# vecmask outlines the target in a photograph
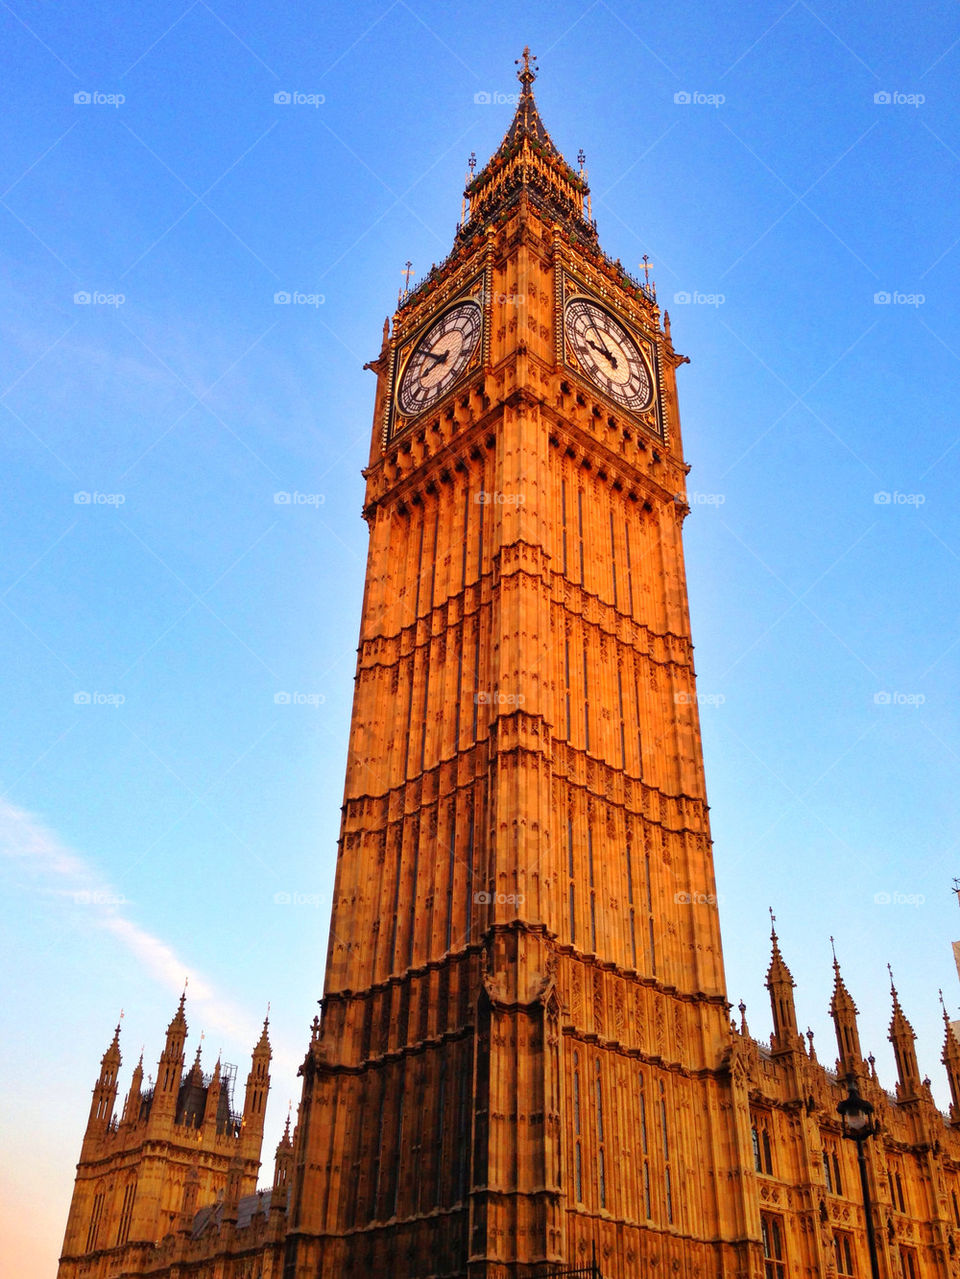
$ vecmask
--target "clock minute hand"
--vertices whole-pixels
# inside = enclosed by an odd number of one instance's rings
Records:
[[[445,363],[447,360],[449,355],[449,351],[445,352],[441,355],[428,351],[423,354],[437,363]]]
[[[603,344],[599,345],[588,339],[587,342],[593,349],[605,355],[613,368],[617,368],[617,360]]]

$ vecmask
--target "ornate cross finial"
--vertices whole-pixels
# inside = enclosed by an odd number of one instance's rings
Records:
[[[833,964],[835,969],[838,968],[838,964],[836,954],[834,937],[831,935],[829,939],[831,946],[833,958]]]
[[[529,46],[525,46],[522,54],[522,69],[517,72],[517,76],[524,88],[524,92],[529,92],[530,86],[536,77],[538,71],[535,55],[531,54]],[[518,58],[514,63],[520,68],[521,62]],[[534,64],[531,68],[531,60]]]
[[[404,268],[401,273],[405,278],[405,282],[400,294],[401,300],[409,294],[410,284],[410,278],[413,273],[413,266],[411,261],[407,260]]]
[[[471,152],[468,162],[468,167],[472,176],[473,175],[477,165],[477,158],[475,152]]]
[[[768,907],[771,923],[771,938],[774,942],[777,940],[777,936],[775,928],[776,917],[772,907]],[[644,259],[646,263],[646,254]]]
[[[887,965],[890,981],[891,992],[895,999],[897,998],[897,993],[894,981],[891,964],[887,962]]]
[[[582,176],[586,158],[585,154],[582,148],[578,152],[577,159],[581,176]]]

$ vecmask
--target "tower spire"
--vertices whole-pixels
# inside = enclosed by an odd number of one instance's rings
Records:
[[[836,954],[834,939],[831,935],[830,941],[833,955],[834,987],[829,1010],[834,1021],[839,1053],[838,1072],[841,1076],[858,1075],[863,1072],[863,1062],[857,1022],[857,1008],[843,980]]]
[[[772,1049],[779,1052],[790,1051],[802,1045],[798,1029],[793,991],[795,986],[795,981],[780,952],[775,926],[776,916],[770,907],[772,953],[765,983],[770,995],[773,1024]]]
[[[941,1060],[946,1069],[951,1096],[950,1118],[955,1124],[960,1122],[960,1044],[954,1031],[944,1002],[942,989],[938,992],[945,1029]]]
[[[121,1024],[118,1020],[112,1039],[101,1060],[101,1067],[98,1079],[94,1087],[87,1127],[87,1135],[105,1132],[111,1122],[118,1089],[118,1074],[122,1059],[119,1044]]]
[[[888,963],[893,1008],[888,1037],[894,1049],[898,1074],[897,1094],[901,1100],[914,1100],[919,1094],[921,1085],[915,1047],[916,1035],[901,1006],[893,977],[892,968]]]

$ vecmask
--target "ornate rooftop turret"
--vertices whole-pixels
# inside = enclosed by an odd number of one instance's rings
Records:
[[[830,1012],[835,1024],[839,1055],[838,1064],[838,1073],[843,1077],[862,1074],[864,1067],[857,1023],[857,1008],[843,980],[834,948],[833,955],[834,987],[830,1005]],[[833,937],[830,944],[833,948]]]
[[[803,1045],[798,1030],[793,992],[795,981],[780,952],[775,926],[775,914],[770,909],[772,954],[765,984],[770,994],[773,1022],[773,1032],[771,1047],[778,1052],[791,1051]]]
[[[947,1072],[951,1096],[950,1117],[953,1123],[960,1123],[960,1044],[951,1024],[944,1002],[942,989],[939,994],[945,1028],[945,1035],[941,1058]]]
[[[892,973],[892,969],[888,963],[893,1005],[893,1010],[888,1037],[894,1048],[898,1074],[897,1096],[899,1100],[913,1100],[920,1094],[921,1084],[914,1042],[916,1038],[915,1032],[906,1017],[900,1004]]]
[[[469,238],[517,202],[522,193],[552,222],[558,222],[593,242],[596,238],[596,228],[588,214],[588,189],[583,172],[577,173],[564,159],[550,137],[540,117],[532,90],[537,70],[528,46],[518,62],[518,78],[522,86],[513,120],[496,152],[468,183],[464,194],[468,209],[457,238]]]

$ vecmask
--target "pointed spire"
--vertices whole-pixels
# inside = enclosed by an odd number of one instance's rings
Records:
[[[470,237],[475,231],[489,225],[496,216],[515,206],[518,198],[528,200],[549,224],[560,224],[593,241],[597,236],[585,204],[589,195],[585,173],[582,177],[566,162],[550,137],[539,114],[532,89],[537,73],[536,61],[527,46],[517,64],[521,89],[513,119],[497,151],[475,176],[471,173],[465,192],[466,203],[458,238]]]
[[[132,1075],[131,1084],[124,1106],[122,1122],[126,1124],[133,1124],[138,1120],[142,1095],[143,1071],[143,1049]]]
[[[893,1008],[888,1037],[894,1048],[899,1080],[897,1088],[898,1097],[903,1100],[912,1100],[918,1095],[921,1085],[914,1043],[916,1038],[914,1030],[903,1012],[894,982],[891,966],[888,963]]]
[[[942,1049],[941,1060],[946,1069],[951,1096],[950,1117],[954,1124],[960,1123],[960,1043],[951,1023],[943,998],[942,989],[939,995],[945,1029],[944,1043]]]
[[[746,1005],[742,998],[738,1006],[740,1014],[740,1034],[744,1037],[749,1037],[749,1029],[746,1018]]]
[[[118,1076],[122,1058],[119,1043],[121,1027],[119,1021],[111,1041],[102,1057],[99,1075],[93,1090],[93,1094],[87,1127],[87,1135],[104,1133],[110,1125],[118,1089]]]
[[[773,1023],[772,1049],[779,1052],[790,1051],[803,1046],[798,1030],[793,992],[795,983],[780,951],[775,925],[776,917],[770,907],[772,955],[766,978],[766,986],[770,994]]]
[[[833,953],[834,987],[830,1005],[830,1012],[835,1024],[839,1054],[838,1065],[838,1073],[844,1077],[861,1074],[863,1067],[863,1060],[860,1045],[857,1018],[858,1010],[843,980],[836,954],[833,936],[830,940]]]

